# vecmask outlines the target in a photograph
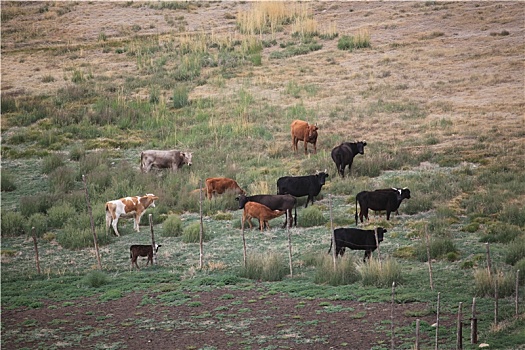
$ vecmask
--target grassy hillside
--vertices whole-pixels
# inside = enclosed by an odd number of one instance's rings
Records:
[[[249,194],[276,193],[276,180],[283,175],[307,175],[326,168],[330,176],[312,210],[298,208],[299,228],[292,230],[294,276],[269,284],[276,290],[318,298],[343,294],[364,302],[389,301],[389,286],[367,286],[363,279],[341,288],[317,280],[330,240],[330,205],[334,227],[354,226],[355,196],[359,191],[393,186],[410,188],[412,195],[389,222],[378,216],[362,227],[384,226],[389,230],[380,252],[400,267],[402,279],[397,296],[398,303],[416,301],[434,303],[437,290],[445,297],[444,309],[453,314],[458,302],[470,303],[475,295],[485,316],[480,328],[484,339],[502,349],[519,345],[523,318],[513,319],[513,283],[517,269],[525,271],[525,169],[525,102],[523,93],[524,11],[520,2],[316,2],[312,3],[134,2],[2,2],[2,149],[2,308],[31,305],[34,293],[46,298],[75,298],[77,292],[67,289],[61,296],[39,290],[67,276],[77,282],[96,267],[82,178],[85,174],[105,272],[115,276],[105,288],[124,290],[136,280],[129,271],[128,244],[149,242],[146,214],[139,235],[122,219],[121,239],[104,233],[104,202],[125,196],[152,193],[160,197],[156,208],[147,211],[153,215],[155,233],[163,245],[151,284],[140,286],[147,291],[169,274],[183,285],[194,279],[211,278],[216,285],[230,276],[245,276],[238,271],[242,265],[241,214],[232,195],[203,203],[206,269],[198,270],[198,244],[184,243],[184,232],[198,220],[199,202],[195,191],[207,176],[233,177]],[[147,149],[179,149],[193,152],[193,165],[174,174],[166,171],[139,173],[140,151]],[[269,233],[247,232],[249,253],[270,252],[281,256],[287,267],[288,241],[276,218]],[[290,123],[296,118],[319,124],[318,154],[291,151]],[[349,177],[339,179],[329,153],[339,142],[366,140],[365,154],[356,157]],[[486,279],[486,242],[490,243],[492,263],[500,282],[503,328],[492,322],[494,277]],[[47,281],[35,276],[30,229],[35,226]],[[428,289],[426,234],[433,246],[435,291]],[[453,325],[446,336],[453,343]],[[351,252],[359,261],[362,253]]]

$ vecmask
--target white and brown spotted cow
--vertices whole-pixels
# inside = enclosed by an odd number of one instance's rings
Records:
[[[160,168],[169,168],[176,172],[180,168],[185,164],[191,167],[192,163],[192,153],[175,150],[148,150],[141,152],[141,172],[149,172],[152,167]]]
[[[148,194],[144,196],[127,197],[116,200],[109,201],[105,204],[106,214],[106,233],[111,225],[112,226],[116,235],[120,236],[117,226],[120,217],[127,218],[134,218],[134,229],[139,233],[139,223],[142,216],[148,207],[155,207],[155,200],[160,198],[152,194]]]

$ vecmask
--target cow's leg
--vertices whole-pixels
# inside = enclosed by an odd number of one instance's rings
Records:
[[[140,232],[139,224],[142,216],[144,212],[138,215],[135,215],[134,220],[134,229],[136,232]]]
[[[106,234],[108,234],[110,226],[112,222],[112,217],[109,211],[106,211]]]
[[[370,262],[371,253],[371,250],[365,250],[364,259],[363,257],[363,262],[367,262],[366,261],[367,258]]]
[[[120,236],[120,235],[118,231],[118,218],[114,218],[112,221],[111,225],[112,225],[114,232],[119,238]]]
[[[307,155],[308,154],[307,149],[307,144],[309,142],[307,142],[305,137],[304,145],[305,155]]]
[[[368,210],[369,211],[368,207],[365,207],[363,211],[363,215],[368,222],[369,219],[369,214]],[[363,222],[363,218],[361,216],[361,222]]]
[[[316,143],[313,143],[314,150],[314,154],[316,154]]]
[[[131,261],[132,269],[134,264],[137,268],[138,269],[140,270],[139,265],[138,267],[137,260],[138,256],[134,256],[133,258],[132,256],[132,263]]]
[[[387,209],[386,212],[386,217],[388,221],[390,218],[391,211]]]

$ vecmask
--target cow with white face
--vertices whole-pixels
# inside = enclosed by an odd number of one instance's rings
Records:
[[[139,232],[139,223],[142,216],[148,207],[155,207],[155,200],[160,198],[152,194],[148,194],[144,196],[127,197],[116,200],[109,201],[105,204],[106,214],[106,233],[111,225],[112,226],[115,234],[120,237],[118,230],[118,221],[120,217],[127,218],[134,218],[134,227],[135,231]]]
[[[141,152],[141,172],[149,172],[153,166],[159,169],[166,168],[171,169],[176,172],[185,164],[191,167],[192,163],[192,153],[175,150],[148,150]]]

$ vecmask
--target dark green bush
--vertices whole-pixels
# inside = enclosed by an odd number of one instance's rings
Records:
[[[41,193],[37,195],[27,196],[22,196],[20,199],[20,211],[23,216],[28,217],[36,213],[46,213],[48,209],[52,207],[56,200],[55,196],[45,193]]]
[[[315,272],[314,283],[321,284],[328,284],[334,286],[351,284],[360,280],[361,276],[356,267],[354,259],[350,256],[346,256],[337,260],[335,270],[334,268],[332,255],[327,254],[322,256],[322,258],[315,261]]]
[[[522,236],[517,238],[509,244],[506,250],[505,262],[510,265],[515,265],[519,261],[525,259],[525,238]]]
[[[64,159],[63,155],[56,153],[54,153],[47,156],[43,158],[42,168],[41,172],[44,174],[49,174],[56,170],[58,168],[63,166],[64,164]]]
[[[267,281],[281,281],[289,272],[289,268],[283,256],[276,253],[271,252],[262,254],[258,253],[249,254],[247,258],[246,266],[242,267],[240,271],[240,277],[249,278],[249,279]]]
[[[167,237],[177,237],[183,234],[182,221],[178,215],[169,215],[163,224],[162,236]],[[200,230],[200,225],[199,228]]]
[[[444,256],[446,259],[449,253],[457,253],[457,250],[451,238],[447,238],[435,237],[430,240],[430,258],[433,259],[443,258]],[[426,241],[424,238],[421,243],[416,246],[416,255],[419,260],[423,262],[428,262],[427,253],[427,248]]]
[[[45,232],[46,234],[48,226],[47,217],[47,216],[41,213],[36,213],[32,215],[25,221],[24,225],[24,229],[27,234],[32,235],[33,233],[32,228],[34,227],[35,228],[35,232],[34,232],[37,237],[42,237]]]
[[[108,283],[110,279],[108,275],[102,271],[92,271],[87,274],[82,280],[82,284],[89,287],[96,288],[100,287]]]
[[[49,191],[53,193],[67,193],[73,190],[75,186],[75,170],[66,166],[61,166],[56,169],[49,174],[48,181],[49,187]]]
[[[200,242],[200,223],[193,223],[188,226],[183,230],[182,241],[185,243],[196,243]],[[207,241],[209,238],[206,232],[205,225],[203,228],[203,241]]]
[[[1,237],[10,236],[18,236],[24,234],[24,227],[26,220],[22,214],[18,212],[10,211],[6,211],[2,210],[1,219]]]
[[[86,152],[85,148],[81,144],[77,144],[73,146],[70,151],[69,154],[70,159],[74,161],[78,161],[83,157],[85,156]]]
[[[187,106],[189,103],[189,91],[187,87],[183,85],[177,85],[173,92],[173,104],[174,108],[181,108]]]
[[[62,228],[70,218],[76,216],[77,212],[75,208],[71,205],[67,203],[60,203],[55,205],[48,210],[48,225],[53,228]]]
[[[322,211],[316,206],[312,205],[301,211],[301,214],[298,218],[298,225],[302,227],[306,227],[319,226],[323,225],[329,220],[324,217]]]
[[[15,180],[15,176],[10,172],[5,170],[3,170],[1,174],[1,191],[4,192],[8,192],[16,190],[17,188]]]
[[[479,242],[498,243],[508,243],[512,241],[517,237],[525,233],[517,226],[501,222],[497,222],[490,225],[488,229],[486,234],[482,235]]]

